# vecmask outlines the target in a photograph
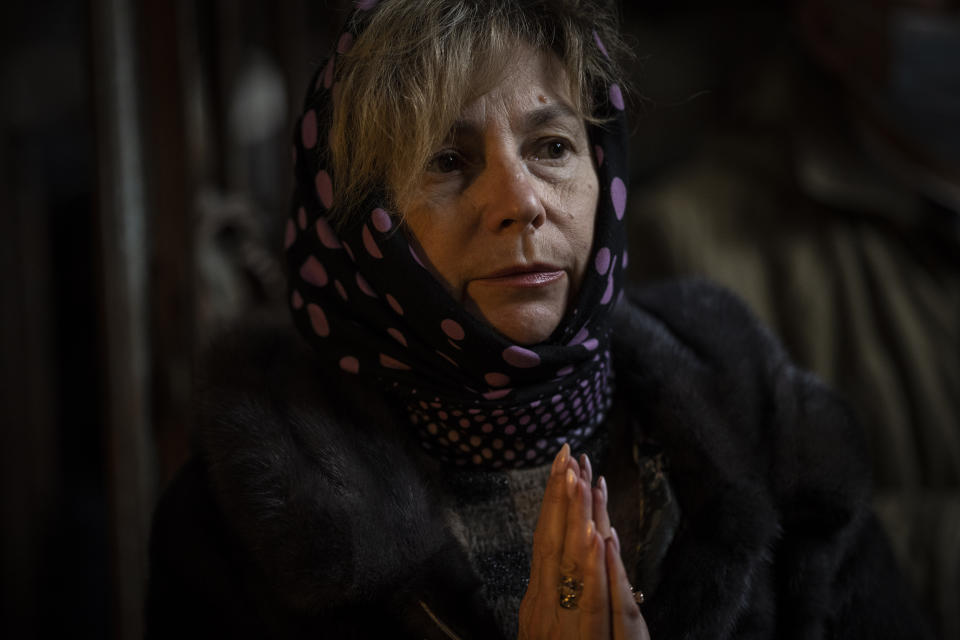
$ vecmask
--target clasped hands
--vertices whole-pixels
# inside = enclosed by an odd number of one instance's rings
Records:
[[[554,460],[546,488],[535,533],[530,580],[519,610],[519,640],[648,640],[649,634],[645,622],[633,595],[620,554],[620,543],[616,532],[611,526],[607,510],[608,492],[603,476],[594,487],[592,469],[588,458],[584,454],[578,463],[570,454],[570,447],[565,444]]]

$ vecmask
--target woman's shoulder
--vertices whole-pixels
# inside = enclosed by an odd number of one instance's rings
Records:
[[[669,354],[674,357],[685,353],[688,357],[719,362],[743,361],[749,359],[756,363],[765,362],[780,364],[789,360],[779,341],[759,320],[745,302],[730,290],[705,278],[689,278],[659,282],[642,286],[633,286],[625,288],[625,296],[614,317],[614,345],[618,352],[627,356]]]
[[[206,350],[202,359],[196,387],[196,410],[201,433],[229,423],[251,429],[255,427],[254,417],[262,419],[266,413],[277,420],[288,421],[299,412],[309,413],[321,423],[327,423],[338,409],[349,420],[349,412],[342,411],[355,405],[344,403],[344,393],[357,400],[356,407],[365,407],[376,397],[359,384],[350,385],[344,378],[317,365],[316,353],[285,323],[260,323],[235,327],[219,336]],[[275,419],[266,423],[274,426]]]
[[[707,406],[726,406],[741,417],[741,421],[783,428],[814,412],[829,413],[831,422],[848,425],[847,433],[852,436],[856,430],[847,403],[816,375],[795,363],[779,340],[735,293],[705,279],[688,279],[629,289],[613,320],[613,349],[618,375],[627,386],[654,392],[661,397],[709,398]]]
[[[346,611],[356,603],[390,597],[395,587],[448,543],[434,489],[408,454],[408,443],[395,427],[397,421],[382,398],[355,380],[322,371],[314,354],[294,333],[272,325],[240,329],[222,338],[209,350],[197,396],[194,456],[163,496],[154,520],[154,550],[179,554],[178,537],[193,540],[225,535],[234,550],[220,574],[241,566],[246,579],[258,589],[267,587],[273,606],[294,616]],[[196,520],[190,512],[216,513],[216,518]],[[207,507],[197,509],[198,499]]]
[[[355,446],[364,437],[373,438],[394,432],[395,416],[382,395],[354,376],[322,367],[314,350],[284,322],[240,327],[224,334],[207,349],[198,378],[194,400],[195,423],[193,448],[214,466],[220,461],[254,456],[264,464],[284,460],[292,446],[309,453],[322,449],[329,457]]]
[[[817,529],[841,528],[861,517],[870,495],[870,479],[865,436],[846,402],[816,376],[794,364],[777,340],[732,293],[702,280],[663,284],[634,292],[618,316],[614,352],[620,391],[629,399],[631,411],[644,433],[665,446],[678,484],[688,479],[688,503],[725,505],[716,512],[767,513],[761,520],[775,526],[768,532],[772,537],[783,526],[782,519],[815,519]]]
[[[657,606],[646,611],[652,634],[677,635],[690,624],[687,615],[692,583],[702,586],[701,618],[732,621],[743,615],[741,593],[724,589],[730,583],[751,584],[756,603],[749,611],[758,625],[801,624],[812,630],[835,629],[838,638],[851,628],[871,629],[870,637],[923,637],[916,614],[876,605],[898,591],[895,566],[868,506],[870,490],[865,438],[846,402],[818,378],[793,363],[777,339],[734,294],[701,279],[666,283],[631,291],[618,310],[613,334],[618,388],[640,434],[662,445],[672,483],[686,523],[665,561]],[[775,616],[767,597],[772,593],[783,594]]]
[[[741,468],[752,468],[772,481],[774,491],[785,490],[781,483],[795,483],[801,475],[809,482],[817,475],[844,481],[840,483],[861,498],[867,490],[869,477],[864,436],[846,402],[818,377],[794,363],[779,341],[732,292],[702,279],[670,282],[631,290],[616,314],[614,329],[614,354],[620,387],[625,387],[654,429],[659,429],[666,440],[676,440],[678,446],[714,443],[709,449],[712,456],[725,453]]]

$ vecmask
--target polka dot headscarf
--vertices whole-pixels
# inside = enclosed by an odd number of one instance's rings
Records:
[[[312,80],[303,112],[294,133],[296,185],[285,240],[290,289],[289,301],[296,326],[328,366],[379,386],[402,410],[426,451],[449,464],[465,467],[508,468],[537,465],[550,461],[565,441],[578,448],[604,420],[611,404],[612,383],[608,320],[619,297],[626,266],[623,221],[626,199],[626,142],[623,98],[619,86],[606,87],[596,109],[605,124],[587,126],[601,185],[592,256],[577,299],[549,340],[530,347],[516,345],[481,319],[467,312],[425,268],[381,195],[371,196],[346,229],[336,233],[326,218],[333,199],[334,180],[325,160],[326,131],[330,119],[335,65],[360,34],[347,32],[338,40],[337,49]],[[357,3],[357,11],[373,10],[375,2]],[[606,55],[602,42],[596,36],[593,43]]]

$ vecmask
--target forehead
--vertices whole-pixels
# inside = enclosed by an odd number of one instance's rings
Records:
[[[475,91],[479,96],[468,102],[453,125],[453,129],[479,125],[492,118],[503,117],[522,120],[521,124],[533,127],[552,121],[565,119],[577,121],[581,119],[574,108],[570,93],[570,83],[565,69],[554,54],[535,50],[527,45],[518,45],[512,57],[503,67],[497,78],[483,90]]]

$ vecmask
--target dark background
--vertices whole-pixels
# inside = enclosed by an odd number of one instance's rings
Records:
[[[150,515],[157,495],[189,453],[190,397],[198,354],[225,326],[254,314],[284,314],[279,248],[291,178],[289,134],[308,78],[330,49],[348,1],[199,0],[19,0],[0,4],[0,456],[2,507],[0,637],[140,637]],[[796,358],[842,390],[864,418],[877,467],[878,503],[910,580],[944,638],[960,632],[955,606],[960,570],[960,427],[957,329],[960,325],[956,210],[939,203],[906,220],[872,215],[871,205],[816,197],[794,170],[811,129],[833,144],[835,131],[849,132],[843,75],[814,57],[798,33],[796,8],[785,3],[739,2],[713,8],[708,3],[649,1],[632,4],[624,15],[636,58],[632,64],[634,131],[631,209],[631,274],[637,281],[701,273],[735,288],[782,337]],[[891,263],[904,290],[930,290],[922,301],[895,297],[895,288],[866,284],[868,306],[851,301],[851,291]],[[874,409],[886,370],[894,373],[893,388],[910,390],[912,379],[933,381],[903,400],[904,415]],[[813,252],[815,298],[796,284],[794,271],[806,268],[799,244]],[[862,311],[884,330],[854,349],[865,331],[850,326]],[[877,267],[863,240],[880,242],[891,259]],[[884,322],[886,310],[905,306],[914,323]],[[698,218],[703,202],[725,213]],[[910,184],[903,191],[927,203]],[[941,394],[930,402],[927,386]]]

